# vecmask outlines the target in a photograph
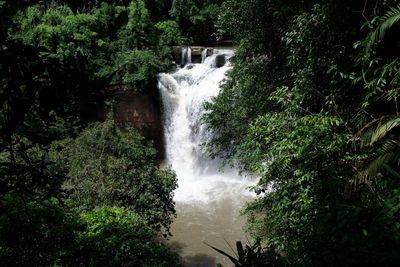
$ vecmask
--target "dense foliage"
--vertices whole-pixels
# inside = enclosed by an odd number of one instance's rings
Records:
[[[394,0],[205,0],[82,0],[76,1],[0,0],[0,263],[11,266],[179,266],[178,259],[162,242],[175,214],[172,191],[176,188],[176,179],[172,170],[159,168],[153,147],[133,129],[121,129],[112,121],[88,125],[83,117],[95,105],[108,105],[111,111],[116,88],[156,96],[156,74],[173,68],[172,46],[184,44],[210,45],[222,38],[234,38],[237,52],[232,60],[233,67],[223,85],[221,94],[206,105],[205,123],[214,134],[214,139],[207,144],[210,154],[225,159],[225,163],[238,166],[242,171],[261,177],[254,190],[259,196],[243,210],[248,217],[247,229],[257,242],[251,246],[237,245],[239,259],[230,258],[236,265],[279,266],[395,266],[400,264],[400,240],[399,223],[400,209],[399,70],[400,1]]]
[[[233,62],[234,67],[223,87],[223,92],[205,107],[211,112],[205,115],[205,121],[217,136],[208,145],[211,155],[225,157],[226,163],[238,165],[244,171],[258,174],[261,178],[255,190],[260,196],[244,210],[249,219],[247,227],[256,239],[260,239],[262,246],[277,248],[278,253],[285,254],[290,265],[313,266],[397,265],[400,261],[398,250],[400,246],[398,207],[399,169],[397,87],[399,65],[397,47],[399,10],[395,1],[224,1],[219,23],[222,31],[233,35],[239,45]]]
[[[155,232],[142,217],[123,208],[115,208],[105,207],[96,209],[93,211],[81,214],[78,220],[78,225],[79,229],[76,233],[76,246],[66,253],[62,260],[62,264],[68,266],[158,266],[163,267],[176,266],[180,266],[178,257],[170,251],[168,247],[160,243],[154,238]]]
[[[154,82],[155,75],[158,71],[165,70],[169,67],[168,62],[164,62],[170,52],[169,45],[180,42],[180,35],[175,22],[166,20],[156,23],[151,22],[149,11],[146,7],[144,1],[131,1],[128,5],[103,2],[85,12],[75,12],[67,5],[36,5],[20,11],[14,18],[16,26],[12,38],[20,39],[26,44],[44,48],[49,52],[41,53],[44,58],[56,58],[64,65],[69,67],[63,71],[74,78],[85,79],[75,81],[81,88],[78,93],[85,95],[90,94],[99,88],[93,88],[94,84],[112,79],[113,83],[131,83],[144,90],[149,82]],[[83,83],[89,84],[83,88]]]
[[[87,211],[100,206],[111,206],[124,207],[141,215],[149,224],[159,230],[161,226],[168,228],[175,213],[174,204],[172,200],[172,193],[176,186],[176,181],[174,173],[167,169],[159,169],[155,163],[156,150],[150,145],[142,137],[132,129],[127,129],[123,132],[111,121],[93,125],[81,132],[75,140],[67,139],[53,143],[53,150],[61,152],[51,152],[60,168],[64,168],[68,174],[63,186],[64,191],[68,196],[70,206],[74,207],[80,211]]]
[[[216,34],[216,28],[215,23],[216,23],[221,11],[221,5],[224,0],[173,0],[170,12],[174,19],[178,22],[188,41],[195,43],[197,45],[206,45],[215,42],[218,38]]]
[[[153,21],[144,1],[27,1],[0,1],[0,122],[0,263],[9,266],[179,266],[178,259],[163,242],[175,212],[172,198],[176,183],[175,174],[167,169],[160,169],[156,161],[154,148],[133,129],[121,129],[111,121],[89,125],[85,124],[84,113],[94,104],[113,103],[113,85],[152,95],[157,72],[171,67],[170,45],[179,43],[181,39],[177,23],[168,19]]]
[[[48,1],[32,0],[15,1],[3,0],[0,4],[0,135],[0,261],[9,266],[90,265],[123,266],[178,266],[177,258],[155,237],[167,236],[175,211],[172,199],[176,183],[175,175],[171,170],[159,168],[155,157],[156,151],[133,129],[121,129],[111,121],[88,126],[87,122],[93,109],[106,106],[110,111],[109,118],[113,116],[114,93],[118,90],[134,90],[136,94],[144,94],[157,97],[156,76],[159,72],[173,69],[172,46],[202,40],[203,45],[216,40],[212,35],[221,1],[192,2],[165,0],[81,0],[77,1],[63,0]],[[106,245],[99,243],[100,237],[108,240]]]

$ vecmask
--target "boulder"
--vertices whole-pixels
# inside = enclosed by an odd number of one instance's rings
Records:
[[[219,54],[221,55],[217,55],[215,60],[216,66],[217,67],[219,68],[220,67],[224,66],[226,62],[226,58],[224,54]]]

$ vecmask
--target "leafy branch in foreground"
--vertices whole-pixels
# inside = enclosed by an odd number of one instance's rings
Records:
[[[244,247],[241,241],[236,241],[236,248],[237,252],[235,252],[236,258],[230,255],[226,252],[211,245],[206,243],[205,244],[213,249],[219,253],[229,258],[231,262],[235,264],[235,267],[250,267],[252,266],[263,267],[284,266],[288,264],[285,259],[276,252],[274,248],[263,249],[258,241],[253,246],[245,245]],[[218,263],[217,267],[222,267],[222,265]]]

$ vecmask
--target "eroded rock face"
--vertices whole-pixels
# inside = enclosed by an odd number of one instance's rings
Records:
[[[155,102],[151,97],[145,95],[141,95],[129,92],[119,92],[116,97],[117,101],[114,107],[114,118],[117,123],[123,126],[131,126],[136,128],[144,135],[149,136],[154,135],[159,133],[158,131],[162,128],[161,124],[159,108]]]
[[[158,151],[163,152],[163,130],[161,122],[161,115],[159,103],[152,97],[145,95],[134,93],[130,91],[119,91],[116,97],[117,101],[114,107],[114,121],[123,127],[133,127],[137,129],[139,133],[148,139],[153,140],[154,144]]]
[[[114,118],[115,122],[122,127],[134,127],[142,135],[147,139],[153,141],[156,148],[159,152],[159,158],[162,158],[164,154],[163,133],[163,129],[161,119],[161,114],[160,105],[156,97],[149,96],[142,93],[136,93],[132,90],[121,90],[123,89],[117,91],[114,98],[115,102],[113,110]],[[84,121],[88,122],[95,121],[105,121],[110,111],[110,108],[98,105],[94,106],[86,107],[83,116]]]

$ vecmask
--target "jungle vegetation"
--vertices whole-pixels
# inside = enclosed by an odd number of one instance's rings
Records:
[[[132,0],[20,0],[0,0],[0,262],[7,266],[180,266],[179,259],[163,242],[175,215],[173,192],[177,185],[174,171],[159,167],[153,145],[131,128],[123,128],[111,119],[90,124],[85,118],[86,108],[100,103],[112,109],[115,87],[156,96],[156,74],[174,69],[171,45],[190,44],[212,45],[223,39],[234,39],[236,53],[232,60],[233,68],[223,83],[221,94],[204,106],[209,110],[203,119],[215,138],[206,145],[211,156],[224,158],[225,164],[237,166],[242,172],[261,177],[253,189],[259,196],[242,211],[249,218],[246,227],[255,243],[244,247],[238,242],[238,259],[232,259],[237,266],[398,266],[400,262],[400,119],[398,102],[400,75],[400,2],[396,0]]]
[[[220,33],[232,35],[238,47],[233,62],[234,66],[223,86],[223,92],[206,106],[209,112],[204,119],[210,129],[215,133],[215,137],[208,145],[211,154],[225,158],[226,164],[236,165],[244,172],[254,173],[262,177],[254,189],[259,197],[243,211],[248,217],[247,229],[258,243],[259,255],[275,253],[277,261],[265,261],[257,266],[393,266],[399,265],[399,198],[399,110],[398,106],[399,88],[399,52],[398,39],[400,27],[400,5],[398,1],[372,0],[296,1],[228,0],[223,3],[218,23]],[[250,266],[253,258],[243,256],[239,266]],[[281,262],[282,256],[286,263]]]

